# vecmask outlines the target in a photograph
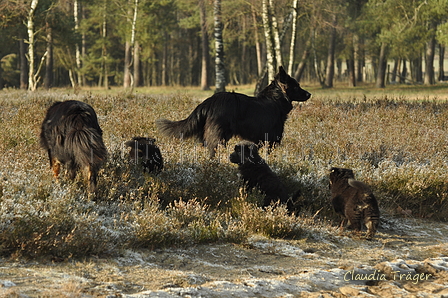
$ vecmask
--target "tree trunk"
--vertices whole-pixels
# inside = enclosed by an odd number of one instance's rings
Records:
[[[20,89],[24,90],[28,89],[28,65],[26,55],[27,49],[27,45],[24,39],[19,37],[19,47],[20,67]],[[21,35],[21,33],[18,34]]]
[[[311,33],[310,36],[307,40],[305,46],[305,48],[303,53],[299,64],[294,74],[294,78],[299,82],[301,79],[303,75],[306,65],[310,53],[311,39]]]
[[[407,64],[406,63],[406,59],[402,59],[402,68],[399,81],[401,85],[406,83],[406,79],[408,74]],[[413,72],[414,76],[413,79],[416,80],[417,80],[415,76],[415,71]],[[415,66],[415,60],[413,60],[412,63]],[[417,68],[414,68],[414,69],[415,70]]]
[[[376,87],[379,88],[385,88],[385,81],[387,62],[387,44],[384,42],[382,42],[380,52],[378,64],[378,68],[376,82]]]
[[[254,29],[254,34],[256,51],[257,61],[257,73],[259,77],[260,75],[261,77],[263,68],[262,64],[262,60],[261,45],[259,40],[258,29],[258,24],[256,16],[255,8],[253,6],[252,8],[252,14]]]
[[[329,47],[328,46],[327,64],[326,75],[325,86],[328,88],[332,88],[333,86],[335,63],[334,62],[336,39],[336,32],[337,16],[333,14],[332,26],[330,34]]]
[[[204,0],[199,0],[199,8],[201,23],[201,47],[202,51],[201,68],[201,90],[210,90],[208,80],[209,58],[209,42],[207,30],[206,13],[206,9]]]
[[[131,45],[129,41],[126,41],[125,44],[125,50],[124,65],[123,82],[123,86],[124,88],[128,88],[131,87],[131,75],[130,71],[131,65]]]
[[[162,86],[166,86],[167,84],[167,80],[168,66],[167,68],[168,60],[168,33],[165,29],[164,34],[164,39],[162,55],[162,63],[161,68],[162,66],[161,77],[161,84]]]
[[[311,29],[313,30],[312,35],[312,40],[311,44],[313,53],[313,61],[315,73],[318,79],[321,86],[321,87],[325,87],[325,79],[323,74],[319,66],[319,62],[317,58],[317,53],[315,41],[316,37],[316,31],[315,29]]]
[[[435,83],[434,65],[435,47],[436,43],[435,34],[436,23],[432,22],[429,29],[432,33],[428,42],[427,43],[426,48],[425,63],[425,67],[424,84],[427,85],[431,85]]]
[[[422,83],[424,82],[423,75],[423,65],[422,60],[423,60],[422,56],[419,57],[410,61],[411,63],[411,76],[412,80],[416,83]]]
[[[47,53],[46,66],[44,82],[44,88],[48,90],[49,89],[53,86],[53,42],[52,33],[52,29],[47,23]]]
[[[140,61],[140,49],[139,42],[137,41],[135,41],[134,50],[133,67],[134,81],[134,85],[135,87],[139,87],[141,84],[141,77],[140,72],[141,74],[140,66],[141,62]]]
[[[274,40],[275,59],[275,63],[276,67],[274,72],[276,73],[279,66],[283,66],[284,65],[281,51],[281,40],[279,34],[279,32],[278,23],[274,13],[273,0],[269,0],[268,11],[269,9],[269,15],[271,19],[273,40]]]
[[[356,34],[355,33],[353,41],[354,50],[355,70],[356,80],[357,82],[361,82],[363,81],[363,77],[364,57],[364,53],[362,49],[363,39],[359,38],[360,37]]]
[[[394,64],[391,74],[391,83],[396,83],[397,74],[399,67],[400,63],[400,59],[399,58],[395,58],[394,60]]]
[[[101,74],[102,72],[102,83],[101,80],[101,75],[100,78],[100,84],[98,85],[103,85],[105,89],[109,89],[108,75],[107,62],[107,49],[105,41],[107,36],[107,0],[105,0],[104,5],[103,19],[102,28],[102,35],[101,33],[103,40],[102,53],[101,70],[102,68]]]
[[[83,62],[85,58],[87,50],[86,47],[87,42],[86,41],[86,34],[83,32],[81,36],[81,57]],[[81,74],[80,73],[81,77],[82,86],[84,86],[88,83],[86,81],[86,77],[82,72]],[[86,19],[86,13],[84,7],[85,6],[81,6],[81,15],[82,19]],[[82,65],[81,66],[82,68]]]
[[[215,70],[216,74],[215,93],[220,92],[224,92],[226,84],[225,72],[224,61],[224,46],[222,34],[223,26],[221,19],[221,0],[214,0],[214,29],[216,54],[215,61]]]
[[[266,44],[266,59],[268,78],[268,84],[273,80],[276,73],[277,66],[276,63],[275,51],[275,47],[273,39],[273,28],[270,15],[270,11],[269,4],[268,0],[263,0],[262,5],[262,17],[265,36]]]
[[[34,27],[34,13],[38,3],[38,0],[32,0],[31,3],[30,9],[28,13],[27,21],[28,41],[28,60],[29,64],[28,83],[28,90],[35,91],[37,87],[37,83],[36,81],[37,77],[35,75],[35,64],[34,41],[35,36]]]
[[[136,26],[138,11],[138,0],[134,0],[134,7],[133,11],[129,8],[128,13],[127,11],[128,16],[128,20],[130,19],[130,15],[133,15],[131,23],[131,29],[130,40],[126,40],[125,45],[124,69],[123,78],[123,88],[134,88],[134,80],[131,71],[133,60],[133,56],[135,40]],[[132,0],[128,0],[128,5],[130,8]]]
[[[298,0],[294,0],[293,2],[292,13],[292,27],[290,50],[289,57],[288,74],[292,74],[295,57],[295,46],[297,31],[297,18]]]
[[[77,77],[76,81],[78,85],[82,85],[81,69],[82,65],[81,58],[81,54],[80,47],[78,43],[76,43],[75,48],[76,71],[76,77]],[[79,2],[78,0],[74,0],[74,17],[75,29],[75,33],[78,33],[79,29]]]
[[[352,59],[347,59],[346,64],[347,62],[348,78],[348,83],[349,87],[356,87],[356,83],[355,66],[355,61],[352,57]]]
[[[445,80],[444,71],[444,66],[445,50],[445,46],[441,44],[439,44],[439,68],[438,77],[438,81],[443,81]]]

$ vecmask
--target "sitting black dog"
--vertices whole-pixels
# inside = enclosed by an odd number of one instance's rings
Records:
[[[298,210],[294,203],[296,202],[300,192],[296,192],[291,198],[289,195],[286,188],[279,178],[270,168],[265,161],[265,160],[261,158],[258,152],[258,148],[253,142],[244,141],[237,144],[234,149],[234,152],[230,154],[229,158],[232,163],[238,164],[238,168],[248,191],[256,187],[265,195],[263,207],[269,206],[273,202],[280,201],[280,203],[286,204],[288,211],[291,213]]]
[[[129,154],[129,159],[133,161],[137,164],[140,163],[142,166],[144,172],[152,173],[156,173],[160,172],[163,168],[163,160],[162,155],[158,146],[154,144],[156,140],[152,138],[139,137],[135,137],[131,140],[126,142],[125,145],[131,148]]]
[[[380,213],[377,200],[368,186],[362,182],[354,180],[354,172],[350,169],[338,168],[332,167],[330,174],[330,187],[332,200],[332,204],[336,213],[340,214],[343,218],[348,220],[348,227],[355,230],[360,231],[362,222],[366,225],[367,229],[366,239],[373,239],[379,224]]]

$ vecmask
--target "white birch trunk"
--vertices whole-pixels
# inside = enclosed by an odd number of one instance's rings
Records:
[[[216,79],[215,88],[216,86],[215,92],[224,92],[226,83],[225,75],[224,60],[224,47],[222,35],[221,7],[221,0],[214,0],[214,21],[215,33],[214,31],[215,39],[215,47],[216,51],[215,64]]]
[[[263,0],[262,5],[262,17],[265,36],[266,42],[266,60],[268,75],[268,84],[274,79],[276,67],[275,51],[274,46],[272,30],[272,25],[270,15],[269,3],[268,0]]]
[[[271,17],[272,31],[274,42],[275,58],[276,70],[279,66],[283,66],[283,61],[281,51],[281,45],[279,32],[278,23],[274,13],[273,2],[273,0],[269,0],[268,11],[269,9],[269,16]]]
[[[108,81],[107,59],[107,50],[106,45],[107,44],[103,43],[102,56],[102,62],[103,86],[107,89],[109,88]],[[105,1],[104,4],[103,20],[102,29],[102,34],[103,40],[105,40],[107,36],[107,1]]]
[[[292,33],[291,40],[289,57],[288,74],[292,74],[293,72],[293,68],[295,57],[295,46],[297,31],[297,15],[298,4],[299,0],[293,0],[292,17]]]
[[[36,90],[37,86],[36,78],[34,70],[35,66],[34,51],[34,40],[35,36],[34,27],[34,16],[35,10],[38,4],[38,0],[32,0],[29,12],[28,13],[27,21],[28,41],[29,45],[28,46],[28,52],[29,70],[29,74],[28,81],[29,79],[28,88],[29,90],[34,91]]]
[[[76,67],[77,85],[82,85],[82,80],[80,72],[81,66],[82,68],[81,60],[81,56],[80,47],[78,43],[76,43],[75,48],[75,55]],[[75,28],[75,32],[79,32],[79,4],[78,0],[74,0],[74,16]]]

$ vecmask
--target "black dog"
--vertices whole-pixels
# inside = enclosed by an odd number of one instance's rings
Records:
[[[85,172],[85,177],[89,185],[89,191],[94,192],[96,189],[97,174],[101,166],[105,162],[107,155],[107,151],[102,138],[102,131],[98,123],[97,115],[91,106],[85,103],[73,100],[62,102],[56,102],[49,108],[41,127],[40,142],[42,147],[47,150],[50,162],[50,166],[53,170],[55,178],[59,176],[61,164],[66,164],[70,180],[76,177],[76,172],[79,168]]]
[[[234,152],[230,154],[229,158],[232,163],[238,164],[238,168],[248,191],[255,187],[261,190],[261,191],[265,196],[263,204],[264,207],[269,206],[273,202],[280,200],[280,203],[286,204],[287,208],[290,213],[297,211],[294,203],[297,199],[299,195],[298,191],[291,199],[285,187],[278,177],[270,168],[267,164],[264,159],[261,158],[258,152],[258,147],[253,142],[243,141],[235,145]]]
[[[160,172],[163,168],[163,159],[160,150],[157,145],[154,144],[156,140],[152,138],[139,137],[135,137],[131,140],[126,142],[125,145],[131,148],[129,154],[129,159],[134,161],[137,164],[139,161],[143,168],[143,170],[149,173],[153,172],[156,173]]]
[[[159,130],[166,135],[181,138],[188,138],[195,137],[205,144],[209,150],[210,158],[214,156],[217,146],[221,143],[225,145],[232,136],[239,136],[243,139],[251,141],[257,144],[267,141],[271,147],[281,141],[287,116],[293,107],[292,101],[305,101],[309,99],[311,94],[301,88],[296,80],[292,78],[280,66],[279,71],[272,83],[254,97],[232,92],[224,92],[218,93],[207,99],[199,105],[195,109],[186,119],[179,121],[173,121],[162,119],[156,121]]]
[[[332,204],[336,212],[348,220],[349,228],[360,231],[362,222],[364,222],[367,228],[366,238],[369,239],[373,238],[379,225],[379,221],[380,213],[377,200],[368,186],[362,182],[354,180],[354,172],[350,169],[338,168],[332,167],[330,174],[330,187],[332,199]]]

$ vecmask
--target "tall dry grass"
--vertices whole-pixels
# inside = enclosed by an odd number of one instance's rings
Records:
[[[303,209],[299,217],[289,216],[283,207],[264,210],[257,206],[262,197],[258,193],[246,194],[242,191],[236,167],[226,159],[237,140],[233,138],[227,148],[221,147],[215,160],[209,160],[207,152],[201,145],[191,140],[175,140],[159,135],[153,121],[159,118],[184,119],[198,103],[197,97],[179,92],[172,95],[127,94],[121,93],[96,95],[92,93],[75,95],[70,92],[44,92],[30,93],[4,90],[0,92],[0,149],[3,153],[0,157],[0,250],[3,255],[20,256],[35,256],[48,254],[60,257],[81,256],[100,254],[115,254],[125,248],[176,246],[208,242],[244,242],[250,235],[259,233],[272,237],[295,238],[309,237],[321,233],[331,233],[332,225],[337,223],[329,204],[328,169],[333,166],[353,168],[356,178],[371,185],[380,203],[381,209],[387,213],[405,209],[408,216],[429,217],[438,220],[448,220],[447,185],[447,154],[448,102],[430,96],[408,99],[404,95],[394,96],[353,94],[343,97],[344,91],[336,91],[332,94],[319,91],[306,103],[296,105],[287,122],[283,142],[269,156],[264,149],[262,154],[292,192],[301,189]],[[39,147],[40,126],[46,110],[55,100],[77,99],[91,104],[97,112],[109,153],[108,161],[100,173],[97,196],[87,196],[81,177],[73,182],[63,179],[59,184],[53,180],[45,152]],[[155,137],[165,159],[165,170],[157,176],[143,173],[127,160],[127,151],[123,144],[135,136]]]

